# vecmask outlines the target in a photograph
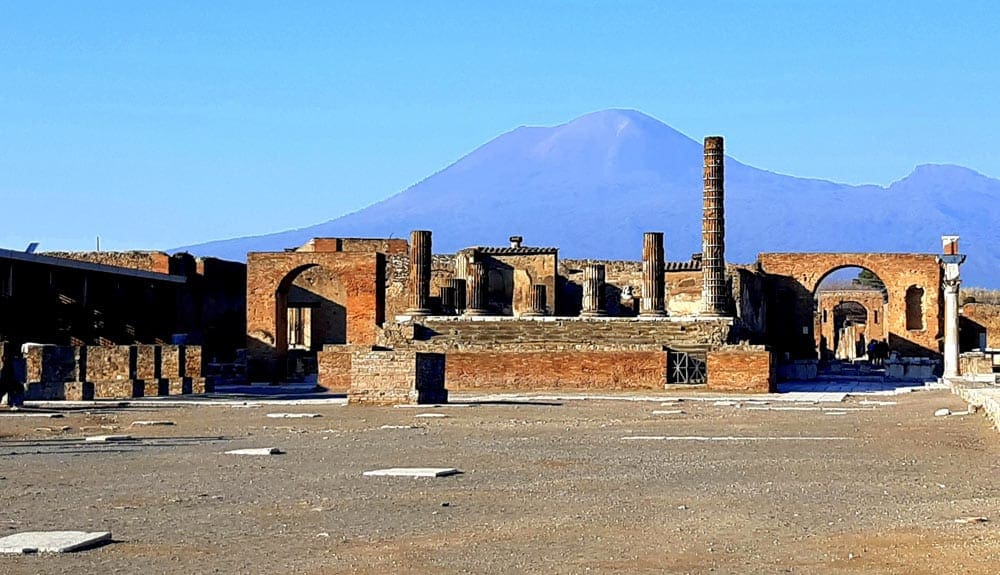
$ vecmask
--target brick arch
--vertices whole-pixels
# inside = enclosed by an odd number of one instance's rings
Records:
[[[250,253],[247,257],[247,353],[250,378],[279,379],[283,371],[280,367],[282,356],[287,348],[287,329],[279,329],[285,322],[279,318],[282,292],[286,293],[296,278],[311,268],[320,267],[342,284],[345,295],[346,333],[347,344],[374,345],[377,327],[383,320],[385,306],[384,255],[372,252],[293,252]]]
[[[767,274],[773,302],[769,302],[769,329],[773,336],[772,345],[797,357],[810,357],[815,355],[815,336],[813,324],[814,299],[817,288],[824,278],[834,271],[848,267],[864,268],[876,274],[886,286],[886,331],[891,347],[906,355],[934,355],[939,353],[943,314],[940,293],[941,269],[935,254],[853,253],[763,253],[758,255],[758,266]],[[906,330],[906,315],[905,292],[912,284],[924,288],[923,330]]]

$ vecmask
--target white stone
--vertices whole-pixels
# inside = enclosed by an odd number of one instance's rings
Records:
[[[934,416],[937,417],[949,416],[951,413],[950,409],[946,408],[942,408],[940,409],[939,409],[934,412]]]
[[[713,403],[713,406],[734,406],[739,407],[740,403],[735,401],[725,400],[721,401],[717,401]]]
[[[268,413],[265,417],[272,418],[318,418],[323,416],[318,413]]]
[[[418,426],[408,425],[382,425],[379,429],[418,429]]]
[[[10,412],[6,413],[0,413],[0,417],[15,417],[38,418],[62,418],[64,414],[58,413],[36,413],[14,412]]]
[[[677,415],[686,413],[682,410],[654,410],[651,414],[658,415]]]
[[[278,448],[270,447],[264,448],[249,448],[226,451],[225,454],[236,455],[276,455],[285,453]]]
[[[85,437],[85,442],[99,442],[103,443],[112,442],[119,442],[134,441],[133,437],[129,435],[101,435],[97,436]]]
[[[175,422],[168,420],[142,420],[138,421],[134,421],[130,424],[133,426],[171,426],[175,425]]]
[[[989,521],[988,517],[982,516],[971,516],[957,519],[953,520],[957,523],[967,524],[980,523],[984,523]]]
[[[442,477],[460,473],[459,469],[451,468],[389,468],[380,470],[364,471],[363,476],[390,476],[413,477]]]
[[[450,416],[440,413],[421,413],[416,415],[413,417],[420,418],[446,418]]]
[[[816,436],[762,436],[626,436],[621,439],[626,440],[674,441],[704,441],[708,442],[723,441],[768,441],[772,440],[791,441],[824,441],[847,440],[847,437],[827,436],[818,437]]]
[[[27,532],[19,533],[0,538],[0,553],[59,553],[70,552],[111,540],[111,532],[56,531],[48,532]]]

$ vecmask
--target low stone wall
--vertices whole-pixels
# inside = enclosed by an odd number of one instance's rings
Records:
[[[816,379],[818,376],[818,360],[813,359],[811,360],[795,360],[780,364],[777,369],[777,376],[780,381],[807,381]]]
[[[919,357],[898,357],[891,355],[884,363],[885,379],[900,381],[926,381],[935,380],[940,372],[941,361],[935,359]]]
[[[202,350],[200,346],[137,345],[133,346],[80,346],[30,345],[25,348],[25,400],[84,400],[108,398],[129,398],[210,392],[211,386],[202,375]]]
[[[317,385],[329,391],[346,391],[350,388],[351,378],[351,360],[353,353],[360,350],[356,346],[346,345],[324,345],[323,350],[317,353]]]
[[[659,347],[646,350],[593,351],[589,350],[539,351],[457,351],[447,353],[446,372],[449,390],[534,390],[538,389],[609,390],[662,390],[666,382],[666,352]]]
[[[776,367],[772,353],[763,346],[726,346],[707,353],[707,386],[709,390],[746,393],[770,393],[776,391]]]
[[[1000,359],[1000,355],[991,354],[980,352],[966,352],[959,355],[959,372],[962,377],[992,382],[996,376],[994,372],[996,359]]]
[[[351,360],[351,380],[348,396],[348,404],[383,405],[441,403],[447,402],[447,391],[445,387],[445,358],[443,354],[373,349],[354,351]]]

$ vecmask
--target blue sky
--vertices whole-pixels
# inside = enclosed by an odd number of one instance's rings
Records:
[[[722,133],[729,154],[751,165],[779,172],[844,182],[889,184],[922,163],[954,163],[1000,177],[1000,63],[1000,10],[989,3],[871,2],[557,2],[537,0],[529,2],[0,2],[0,198],[4,216],[0,246],[16,249],[40,240],[42,249],[90,249],[100,234],[104,249],[161,249],[215,239],[275,231],[326,221],[387,197],[441,169],[488,140],[520,125],[554,125],[602,108],[640,109],[694,138]]]

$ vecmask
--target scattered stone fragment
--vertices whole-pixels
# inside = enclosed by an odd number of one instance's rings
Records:
[[[272,447],[266,447],[264,448],[249,448],[226,451],[225,454],[236,455],[277,455],[285,453],[278,448]]]
[[[682,410],[656,410],[652,411],[652,415],[677,415],[686,413]]]
[[[125,442],[135,440],[131,435],[99,435],[97,436],[90,436],[85,438],[85,442],[96,442],[100,443],[115,442]]]
[[[713,406],[732,406],[739,407],[740,403],[736,401],[728,400],[724,400],[722,401],[717,401],[713,403]]]
[[[171,426],[175,425],[175,422],[168,420],[141,420],[137,421],[133,421],[130,426]]]
[[[0,538],[0,553],[61,553],[70,552],[94,546],[111,540],[111,532],[57,531],[49,531],[47,532],[27,532],[19,533]]]
[[[950,409],[946,408],[942,408],[940,409],[939,409],[934,412],[934,416],[937,417],[949,416],[951,413]]]
[[[450,416],[440,413],[421,413],[416,415],[413,417],[420,418],[446,418]]]
[[[269,413],[265,416],[271,418],[318,418],[323,416],[318,413]]]
[[[842,415],[846,415],[847,411],[824,411],[824,414],[827,415],[837,416]]]
[[[948,415],[953,416],[963,416],[971,414],[972,412],[968,410],[964,410],[966,411],[962,411],[952,412]]]
[[[380,470],[364,471],[363,476],[390,476],[413,477],[444,477],[461,473],[458,469],[452,468],[389,468]]]
[[[0,413],[0,417],[16,417],[39,418],[62,418],[64,414],[56,413],[14,412],[9,412],[7,413]]]
[[[408,425],[382,425],[379,429],[418,429],[418,426]]]
[[[891,401],[867,400],[862,400],[858,402],[861,405],[888,406],[895,405],[898,403],[897,402]]]
[[[969,517],[960,518],[953,520],[957,523],[965,524],[984,523],[989,521],[988,517],[982,516],[971,516]]]

